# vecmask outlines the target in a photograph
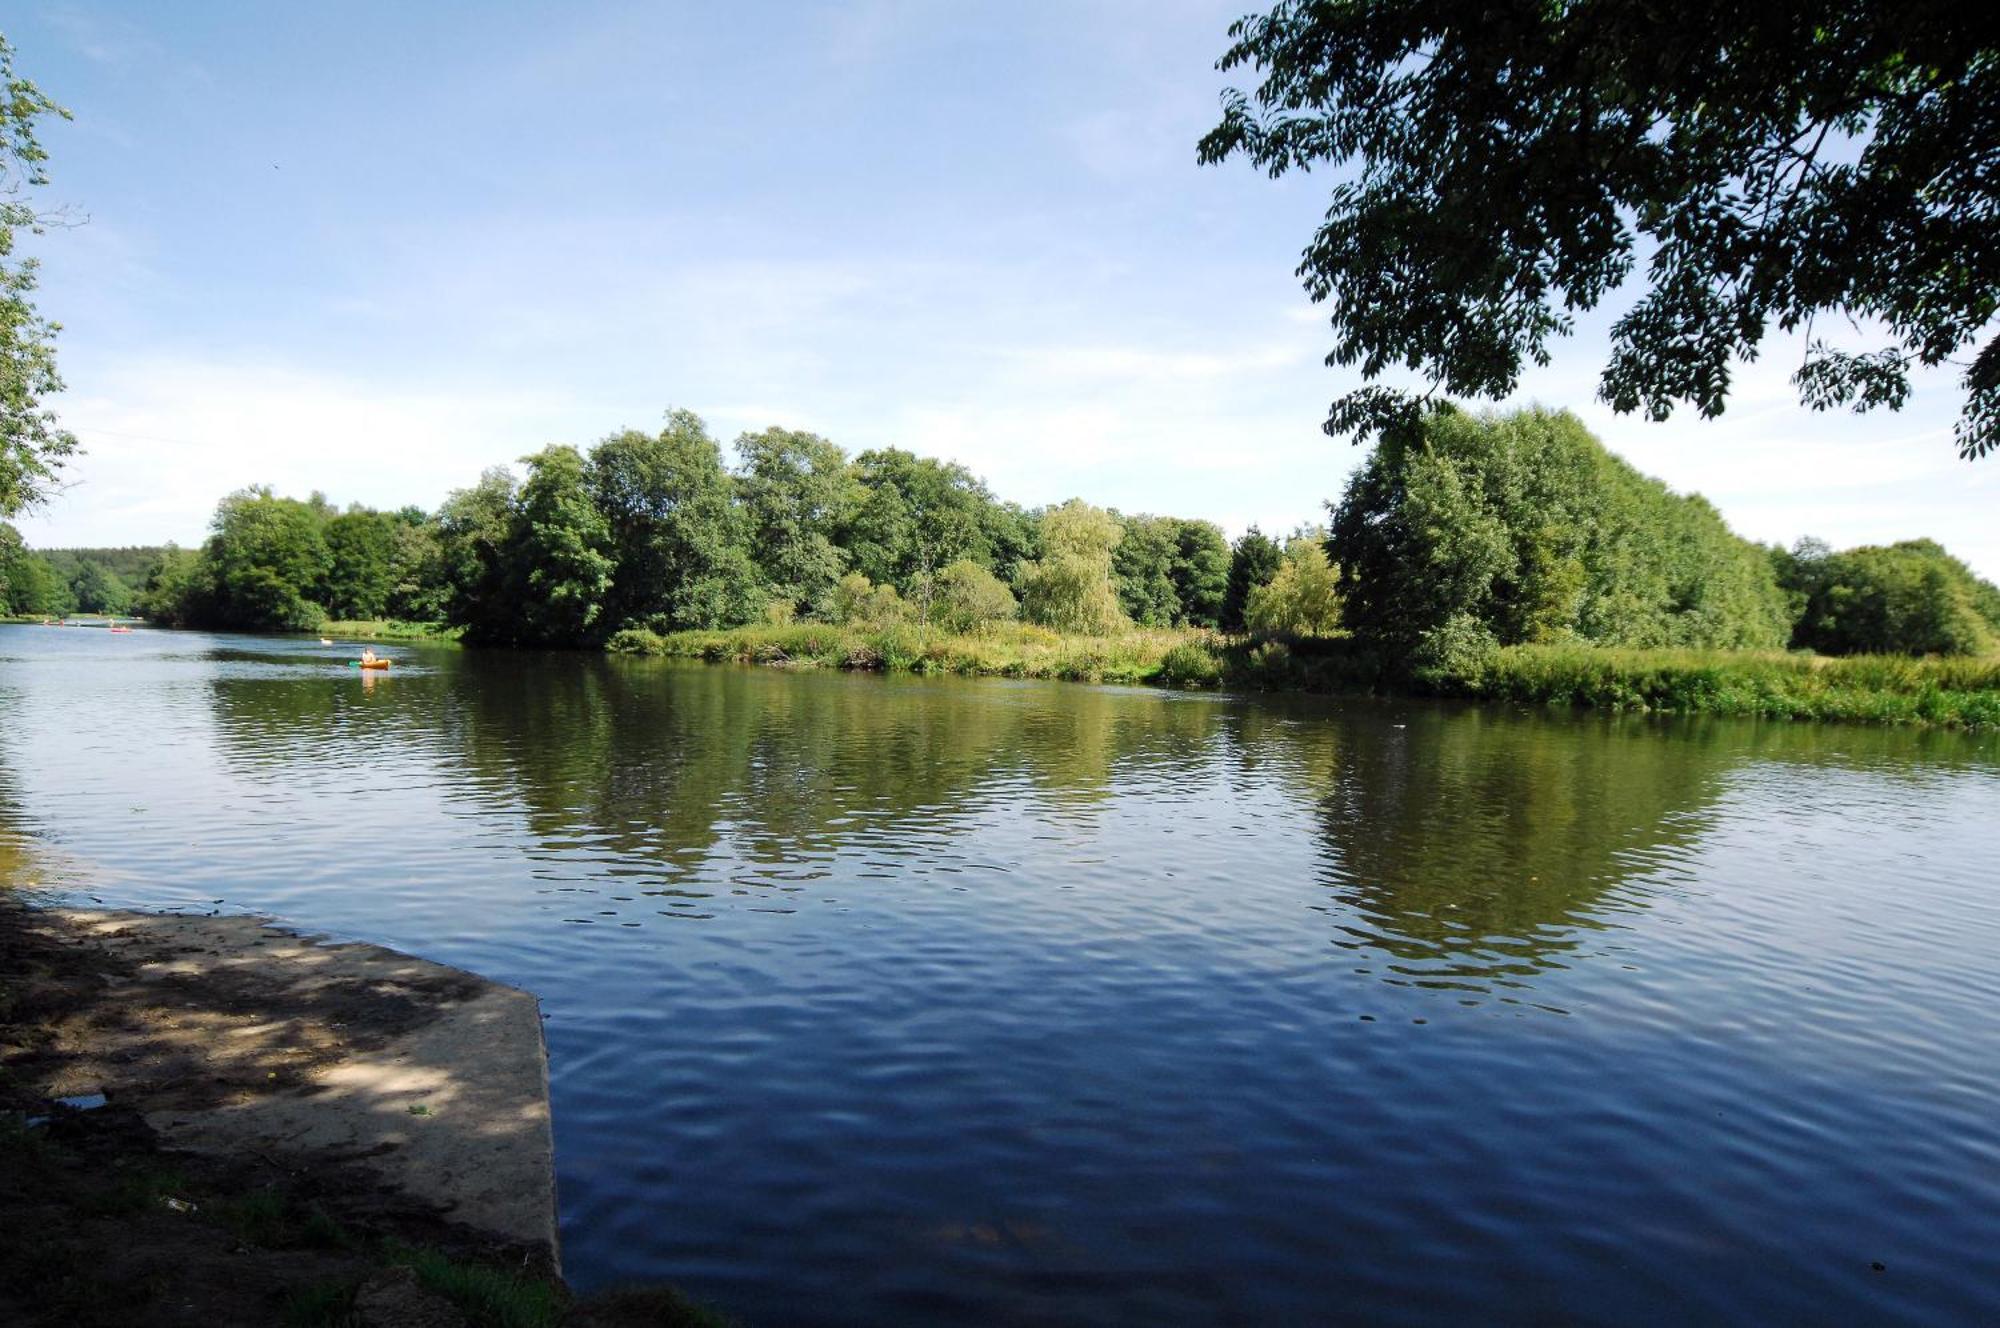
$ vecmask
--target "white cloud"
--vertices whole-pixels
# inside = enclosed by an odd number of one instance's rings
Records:
[[[87,450],[65,470],[66,488],[44,509],[17,522],[29,542],[39,545],[114,545],[197,540],[218,497],[248,484],[267,483],[290,495],[320,490],[338,504],[359,501],[378,506],[434,505],[451,489],[473,481],[481,469],[574,434],[577,411],[559,399],[528,390],[411,391],[279,365],[210,363],[161,356],[124,361],[92,375],[88,390],[64,397],[62,415]]]

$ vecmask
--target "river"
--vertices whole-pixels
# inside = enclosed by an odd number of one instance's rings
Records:
[[[399,646],[387,677],[346,667],[356,649],[288,639],[0,626],[0,880],[124,906],[251,911],[459,964],[538,992],[548,1017],[566,1271],[580,1287],[667,1278],[752,1324],[1996,1322],[2000,1308],[2000,739],[1987,735],[1496,711],[1437,705],[872,676]]]

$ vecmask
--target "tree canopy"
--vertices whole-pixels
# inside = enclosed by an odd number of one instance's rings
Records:
[[[1636,0],[1492,0],[1472,5],[1396,0],[1291,0],[1234,24],[1219,68],[1257,70],[1255,96],[1226,92],[1222,120],[1199,143],[1206,164],[1241,154],[1274,177],[1296,168],[1339,167],[1328,210],[1298,269],[1313,299],[1332,302],[1333,364],[1359,365],[1366,379],[1406,366],[1451,395],[1500,398],[1514,390],[1525,362],[1549,363],[1551,341],[1641,270],[1639,301],[1616,321],[1599,395],[1616,409],[1660,419],[1685,402],[1710,417],[1723,411],[1735,363],[1753,358],[1770,327],[1807,330],[1809,351],[1793,382],[1812,408],[1901,406],[1915,366],[1958,365],[1967,397],[1955,437],[1968,459],[2000,448],[2000,340],[1990,336],[2000,295],[2000,40],[1979,7],[1953,3],[1654,4]],[[1335,402],[1328,432],[1362,434],[1417,420],[1413,395],[1373,384]],[[1834,321],[1880,328],[1881,344],[1857,347],[1820,335]]]
[[[0,35],[0,517],[11,516],[42,501],[66,457],[76,451],[76,438],[60,426],[44,399],[63,389],[52,345],[60,326],[42,317],[31,299],[37,286],[36,260],[13,257],[19,231],[40,231],[45,219],[30,200],[30,191],[47,184],[46,155],[36,136],[36,122],[45,116],[69,117],[67,112],[13,69],[12,46]]]
[[[1808,539],[1774,556],[1780,583],[1800,600],[1791,644],[1825,654],[1880,653],[1963,655],[1990,653],[2000,641],[2000,588],[1978,576],[1934,541],[1921,539],[1835,552],[1822,542]]]
[[[1572,415],[1537,411],[1482,417],[1454,411],[1428,415],[1417,439],[1386,437],[1352,478],[1334,512],[1326,551],[1339,568],[1345,622],[1352,630],[1418,658],[1480,639],[1501,644],[1564,642],[1651,647],[1780,648],[1786,643],[1791,618],[1764,551],[1732,533],[1706,499],[1676,494],[1609,453]]]

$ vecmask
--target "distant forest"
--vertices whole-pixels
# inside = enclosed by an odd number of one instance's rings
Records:
[[[1301,638],[1352,635],[1421,671],[1507,644],[1544,643],[1968,655],[2000,647],[2000,591],[1929,539],[1837,551],[1811,539],[1781,550],[1738,538],[1703,498],[1676,494],[1610,454],[1572,415],[1539,411],[1483,416],[1444,407],[1411,432],[1381,441],[1328,510],[1329,522],[1275,539],[1254,528],[1232,543],[1208,520],[1101,509],[1079,499],[1033,510],[999,499],[965,467],[891,448],[849,454],[817,434],[775,428],[736,439],[732,467],[697,415],[672,411],[659,432],[621,431],[587,450],[553,445],[450,495],[438,511],[384,511],[246,488],[223,498],[200,548],[26,550],[13,528],[0,525],[0,610],[19,615],[133,611],[163,624],[259,631],[315,631],[329,620],[397,620],[458,628],[469,643],[595,647],[628,627],[658,632],[804,620],[971,631],[1017,617],[1067,633],[1104,634],[1139,625]]]

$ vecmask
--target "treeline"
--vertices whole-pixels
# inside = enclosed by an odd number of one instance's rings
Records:
[[[0,614],[58,617],[73,613],[122,614],[130,610],[136,594],[134,587],[145,583],[163,550],[143,547],[28,550],[14,526],[0,522]]]
[[[1462,675],[1502,645],[1547,645],[1697,649],[1811,649],[1826,653],[1978,654],[1991,650],[2000,627],[2000,592],[1929,540],[1835,554],[1810,539],[1790,551],[1760,547],[1735,535],[1705,498],[1673,492],[1612,455],[1570,414],[1536,410],[1480,417],[1447,408],[1428,415],[1417,432],[1381,441],[1334,506],[1326,552],[1338,568],[1344,622],[1353,635],[1415,671]]]
[[[1212,522],[1146,514],[1125,515],[1077,501],[1034,511],[999,499],[963,466],[888,448],[852,456],[815,434],[775,428],[737,438],[733,468],[698,416],[675,410],[659,432],[622,431],[587,450],[555,445],[523,459],[522,474],[496,468],[431,512],[334,508],[319,494],[300,501],[254,487],[224,498],[200,550],[166,550],[136,597],[137,610],[165,623],[260,630],[312,630],[328,619],[399,619],[448,624],[476,643],[566,646],[600,644],[625,628],[662,632],[808,619],[870,626],[902,622],[961,631],[1017,617],[1068,632],[1098,633],[1126,626],[1229,628],[1287,617],[1330,630],[1326,605],[1301,609],[1270,585],[1292,564],[1318,565],[1320,582],[1331,580],[1317,539],[1294,540],[1290,553],[1254,529],[1232,547]],[[1329,587],[1303,585],[1305,600]]]
[[[163,623],[254,630],[315,630],[329,620],[397,620],[454,627],[475,643],[597,646],[628,630],[658,634],[811,621],[873,630],[905,624],[963,634],[1015,619],[1071,636],[1109,636],[1129,627],[1216,629],[1305,643],[1335,639],[1362,674],[1467,678],[1495,650],[1514,645],[1980,655],[2000,644],[2000,591],[1928,539],[1837,553],[1811,539],[1783,551],[1739,538],[1702,497],[1677,494],[1611,455],[1572,415],[1534,410],[1496,417],[1440,408],[1409,433],[1381,441],[1330,509],[1330,524],[1274,540],[1254,528],[1230,545],[1214,523],[1183,517],[1121,514],[1080,500],[1032,510],[999,499],[963,466],[889,448],[850,455],[817,434],[774,428],[735,439],[733,465],[697,415],[671,411],[659,432],[621,431],[587,450],[553,445],[452,494],[436,512],[334,507],[317,493],[301,501],[255,487],[225,497],[199,550],[160,550],[137,575],[132,551],[80,550],[33,554],[0,538],[0,607],[27,613],[134,610]]]

